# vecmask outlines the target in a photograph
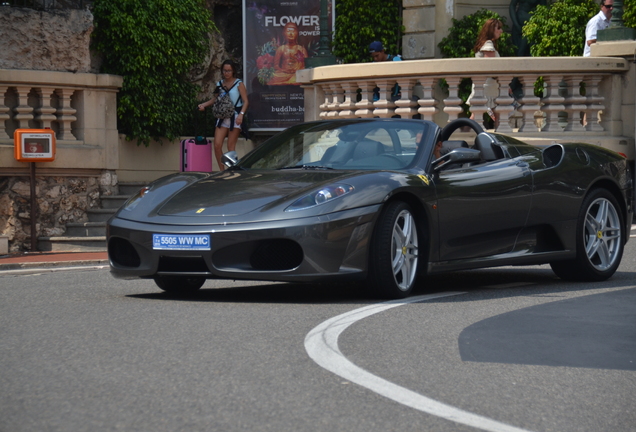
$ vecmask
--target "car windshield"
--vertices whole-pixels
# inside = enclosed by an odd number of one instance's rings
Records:
[[[413,163],[418,147],[418,140],[427,135],[427,130],[432,126],[422,121],[393,119],[358,120],[341,120],[306,123],[294,126],[269,139],[239,162],[238,167],[245,169],[281,170],[286,169],[353,169],[357,170],[404,169]]]

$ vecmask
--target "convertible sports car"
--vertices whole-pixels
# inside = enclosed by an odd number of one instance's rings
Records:
[[[112,275],[119,278],[152,278],[164,291],[185,293],[199,289],[207,279],[242,279],[300,282],[363,280],[380,295],[391,298],[406,297],[417,281],[435,273],[495,266],[549,263],[559,277],[570,280],[599,281],[611,277],[620,263],[633,214],[632,175],[626,159],[617,153],[588,144],[554,144],[541,147],[529,145],[507,136],[484,132],[477,123],[466,118],[453,121],[442,129],[429,121],[393,119],[351,119],[304,123],[285,130],[237,161],[233,151],[223,156],[228,169],[218,173],[180,173],[166,176],[141,189],[108,221],[108,250]],[[476,134],[456,133],[475,141],[448,140],[461,126],[469,126]]]

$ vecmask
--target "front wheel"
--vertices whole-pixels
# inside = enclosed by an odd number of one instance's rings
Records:
[[[613,275],[618,267],[622,258],[625,233],[623,219],[619,206],[614,196],[606,190],[598,189],[591,192],[583,202],[577,223],[576,240],[577,255],[575,259],[550,263],[552,268],[556,275],[563,279],[578,281],[604,281]]]
[[[206,279],[202,277],[190,277],[168,276],[156,276],[154,280],[157,286],[168,293],[175,294],[190,294],[199,290],[204,283]]]
[[[370,261],[369,281],[381,296],[389,298],[405,298],[411,293],[416,280],[418,263],[418,234],[417,225],[411,209],[406,203],[397,201],[388,204],[381,214],[377,222],[375,233],[372,242]]]

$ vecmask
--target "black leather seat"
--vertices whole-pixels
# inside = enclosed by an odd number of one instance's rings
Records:
[[[381,154],[385,153],[385,149],[383,145],[379,142],[374,140],[364,139],[357,143],[352,156],[353,160],[358,160],[377,156]]]
[[[462,148],[467,148],[469,147],[466,141],[460,140],[450,140],[446,141],[442,141],[442,147],[439,154],[444,155],[448,153],[452,150],[454,149],[464,147]]]
[[[494,141],[491,136],[485,133],[480,133],[476,138],[474,148],[480,151],[482,160],[487,161],[492,161],[505,158],[505,156],[501,146]]]

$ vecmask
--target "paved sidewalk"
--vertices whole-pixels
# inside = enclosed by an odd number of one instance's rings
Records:
[[[0,255],[0,273],[6,274],[8,273],[17,274],[21,274],[34,271],[36,269],[46,271],[54,271],[54,269],[59,269],[73,267],[83,267],[104,268],[108,267],[109,262],[107,252],[39,252],[8,255]]]

